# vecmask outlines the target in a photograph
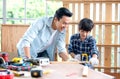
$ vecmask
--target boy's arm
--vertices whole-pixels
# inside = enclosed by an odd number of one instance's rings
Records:
[[[97,58],[99,55],[98,49],[97,48],[96,41],[93,37],[91,40],[91,46],[90,47],[91,51],[90,52],[92,57]]]

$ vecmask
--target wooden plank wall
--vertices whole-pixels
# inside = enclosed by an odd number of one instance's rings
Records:
[[[1,34],[1,52],[8,52],[9,56],[9,59],[13,59],[11,58],[16,57],[18,56],[17,52],[16,45],[24,33],[28,27],[30,25],[12,25],[4,24],[2,25]]]

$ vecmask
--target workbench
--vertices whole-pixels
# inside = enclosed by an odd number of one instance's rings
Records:
[[[49,73],[43,75],[43,77],[39,78],[33,78],[30,76],[30,72],[25,72],[25,76],[27,73],[27,76],[19,77],[14,77],[14,79],[116,79],[112,76],[108,75],[101,72],[99,72],[89,68],[88,71],[88,76],[87,77],[83,77],[82,75],[83,69],[84,66],[78,63],[72,62],[50,62],[52,63],[46,66],[42,67],[44,70],[49,71]]]

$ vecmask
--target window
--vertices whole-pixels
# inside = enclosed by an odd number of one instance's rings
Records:
[[[0,25],[2,22],[1,18],[2,20],[2,7],[3,5],[2,1],[4,0],[0,0]]]
[[[29,24],[34,20],[40,17],[45,16],[53,16],[54,13],[56,9],[57,9],[62,6],[62,2],[61,1],[49,0],[50,1],[46,0],[14,0],[16,1],[10,0],[0,0],[1,7],[0,8],[0,13],[1,11],[0,15],[0,19],[2,19],[4,24]],[[3,11],[2,8],[2,7],[4,7]],[[4,5],[1,4],[5,3],[4,4]]]

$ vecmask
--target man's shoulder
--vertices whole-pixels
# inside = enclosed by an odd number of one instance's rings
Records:
[[[33,22],[33,24],[42,25],[40,24],[46,25],[50,27],[52,23],[53,17],[41,17],[37,19]]]

